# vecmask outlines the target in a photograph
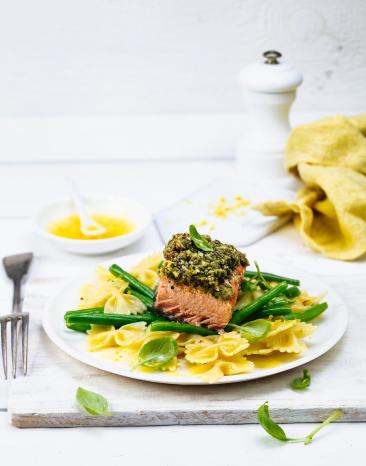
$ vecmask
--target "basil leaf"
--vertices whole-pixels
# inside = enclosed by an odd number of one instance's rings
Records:
[[[258,319],[249,322],[240,326],[236,326],[241,335],[245,337],[250,343],[256,342],[261,340],[267,336],[271,328],[271,325],[269,321],[264,319]]]
[[[302,438],[289,438],[284,431],[270,416],[269,411],[268,402],[266,402],[259,407],[257,415],[258,420],[260,424],[267,433],[271,436],[281,441],[286,442],[302,442],[306,445],[310,443],[315,435],[323,428],[330,423],[344,414],[341,410],[337,410],[333,412],[330,416],[317,427],[308,435]]]
[[[301,390],[305,389],[309,387],[311,383],[311,377],[310,373],[308,369],[304,369],[303,372],[303,377],[294,378],[291,383],[291,388],[295,390]]]
[[[190,225],[189,229],[189,233],[194,244],[197,248],[205,252],[209,252],[213,251],[213,248],[209,242],[203,237],[200,234],[197,230],[195,226],[196,225]]]
[[[156,369],[164,367],[166,365],[177,355],[178,349],[176,341],[171,337],[164,337],[155,339],[148,342],[140,349],[138,357],[138,364],[143,366]]]
[[[265,402],[258,410],[257,416],[259,422],[266,432],[271,436],[281,441],[287,441],[289,440],[286,435],[284,431],[278,424],[274,422],[270,416],[269,411],[268,402]]]
[[[90,414],[94,416],[111,416],[108,405],[108,401],[103,396],[99,394],[85,389],[79,386],[76,392],[76,399],[79,404]]]

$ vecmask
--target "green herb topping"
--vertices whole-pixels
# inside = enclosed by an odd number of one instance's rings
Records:
[[[197,244],[197,238],[193,239],[191,234],[183,233],[185,234],[175,234],[167,244],[164,250],[164,262],[160,270],[161,275],[166,277],[177,283],[200,288],[205,291],[220,299],[229,300],[233,294],[233,290],[229,282],[236,267],[249,265],[246,256],[231,245],[224,244],[217,240],[213,240],[207,235],[200,235],[200,242]],[[200,249],[204,243],[206,250]],[[200,243],[200,247],[196,246]]]

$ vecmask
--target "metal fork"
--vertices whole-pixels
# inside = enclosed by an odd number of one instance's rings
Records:
[[[13,282],[13,292],[12,313],[0,317],[2,358],[5,377],[7,379],[8,368],[7,355],[7,323],[11,322],[11,348],[12,370],[13,378],[16,378],[17,368],[18,346],[18,338],[20,332],[22,340],[22,350],[23,372],[25,376],[27,374],[28,360],[28,343],[29,321],[29,313],[21,311],[23,301],[21,291],[21,286],[27,274],[33,258],[33,253],[25,253],[21,254],[9,256],[3,258],[3,264],[7,275]]]

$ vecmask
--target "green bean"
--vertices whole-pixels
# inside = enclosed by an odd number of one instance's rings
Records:
[[[78,324],[80,323],[71,324],[67,322],[66,321],[66,326],[68,329],[80,332],[85,333],[91,328],[90,324]]]
[[[263,308],[257,312],[255,314],[255,318],[267,318],[270,316],[282,316],[287,315],[292,313],[292,311],[290,307],[286,306],[272,306],[274,307]],[[254,320],[254,315],[253,318]]]
[[[286,297],[282,296],[278,296],[274,298],[268,303],[264,306],[263,305],[263,309],[266,309],[274,307],[279,307],[288,306],[289,302],[289,299]]]
[[[163,321],[157,320],[152,322],[150,326],[151,331],[168,331],[184,333],[191,333],[200,335],[205,336],[212,335],[216,335],[217,333],[216,331],[209,329],[205,327],[200,327],[193,325],[172,321]]]
[[[158,318],[154,313],[149,312],[144,314],[131,315],[119,314],[90,314],[78,315],[70,316],[67,321],[68,324],[85,324],[108,325],[112,325],[117,328],[127,324],[138,322],[143,322],[150,323]]]
[[[324,312],[328,307],[328,303],[321,303],[313,306],[301,312],[293,312],[287,315],[284,315],[284,319],[289,320],[299,319],[300,320],[306,322],[308,322],[314,319]]]
[[[242,308],[237,310],[234,314],[230,322],[237,325],[242,323],[246,319],[260,309],[275,297],[282,293],[287,287],[287,282],[283,282],[267,291],[262,295],[253,301]]]
[[[148,310],[153,310],[154,308],[154,301],[150,298],[131,288],[127,288],[126,292],[136,297],[146,306]]]
[[[98,307],[96,308],[82,309],[76,310],[72,310],[68,311],[64,314],[64,318],[66,322],[70,316],[79,315],[96,314],[100,314],[104,313],[104,308],[102,307]]]
[[[64,318],[66,322],[66,326],[68,329],[76,331],[85,333],[89,330],[91,329],[90,324],[80,323],[70,323],[68,319],[72,316],[86,315],[95,314],[103,314],[104,312],[104,308],[102,307],[97,307],[99,308],[94,308],[74,310],[68,311],[64,314]]]
[[[155,296],[154,291],[127,272],[120,267],[116,264],[113,264],[108,270],[115,276],[122,279],[128,283],[132,289],[148,297],[154,301]]]
[[[297,287],[295,286],[287,288],[284,292],[284,295],[288,298],[292,299],[300,295],[301,294],[301,290]]]
[[[272,282],[285,282],[289,284],[298,286],[300,285],[300,281],[298,279],[290,278],[270,273],[266,272],[261,272],[261,274],[265,280]],[[245,277],[252,278],[256,277],[257,275],[257,271],[251,271],[247,270],[245,273]]]

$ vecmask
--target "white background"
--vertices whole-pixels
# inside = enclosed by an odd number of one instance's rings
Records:
[[[262,52],[268,49],[279,49],[285,57],[303,71],[306,79],[297,103],[298,110],[326,108],[335,112],[350,108],[362,109],[366,103],[366,30],[365,26],[366,4],[363,0],[63,0],[0,0],[0,116],[110,115],[191,112],[235,112],[243,110],[236,76],[244,64],[260,58]]]
[[[360,0],[194,0],[0,0],[0,163],[30,162],[97,161],[199,159],[232,160],[235,156],[235,145],[246,129],[238,72],[247,63],[260,59],[262,52],[270,48],[280,49],[285,58],[301,70],[305,78],[293,107],[293,122],[306,121],[321,115],[360,112],[366,107],[366,30],[364,23],[366,16],[366,1]]]

